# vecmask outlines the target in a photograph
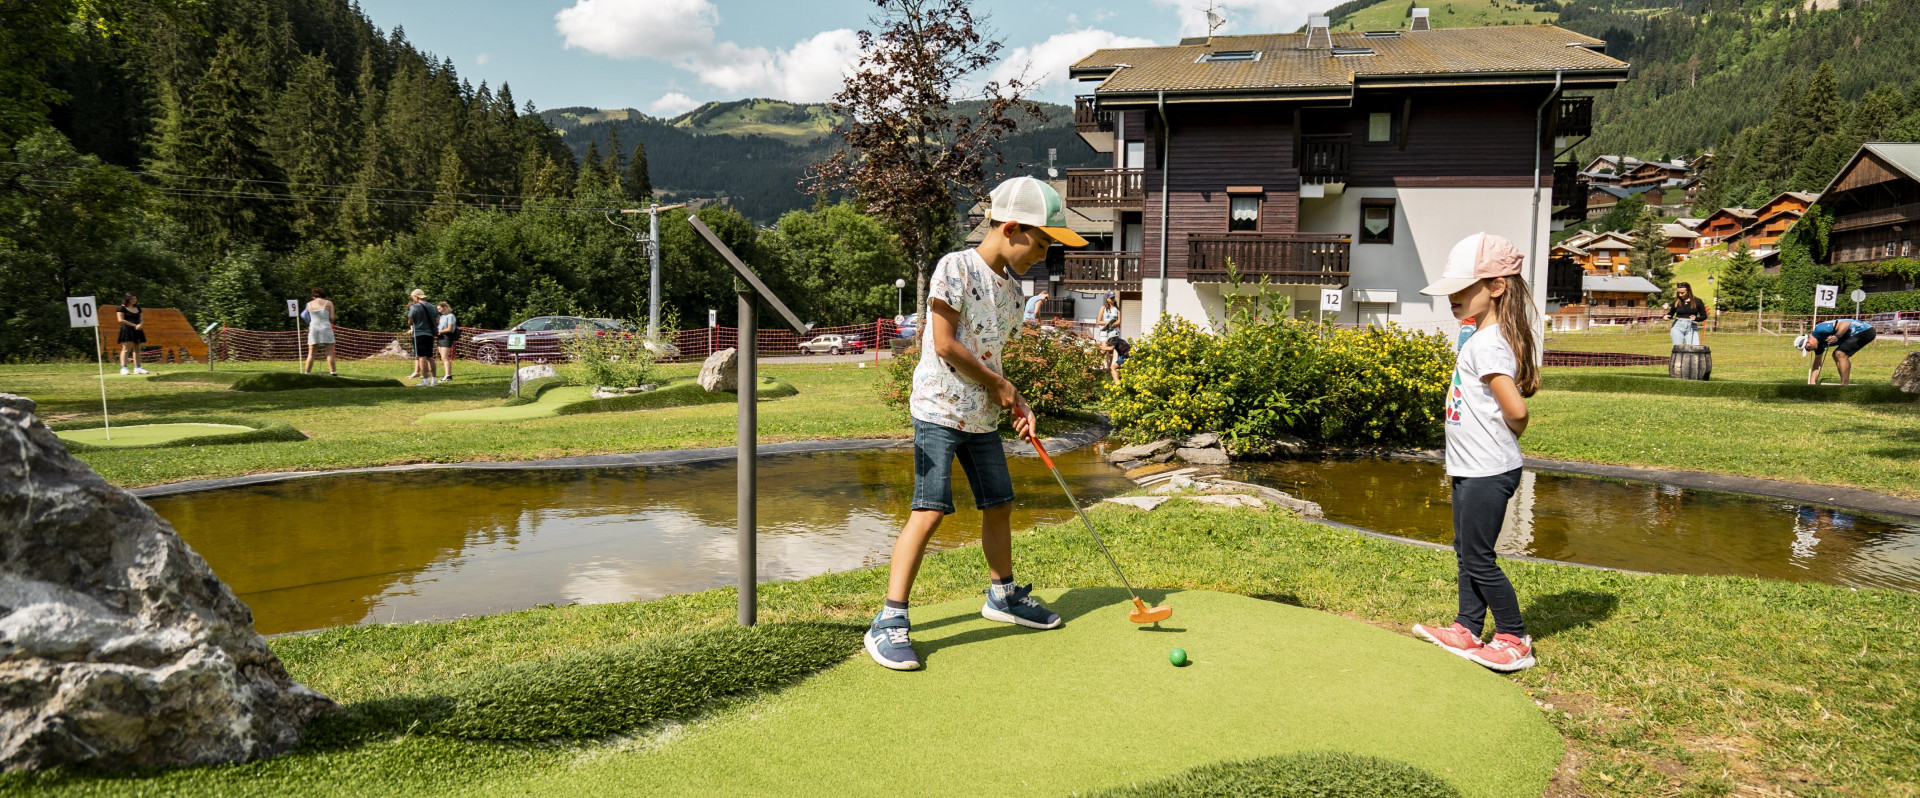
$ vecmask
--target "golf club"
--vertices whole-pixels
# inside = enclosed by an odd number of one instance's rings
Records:
[[[1134,606],[1128,617],[1131,622],[1138,624],[1155,624],[1169,618],[1173,611],[1171,607],[1163,605],[1150,608],[1137,596],[1127,579],[1068,486],[1063,476],[1034,433],[1029,431],[1026,437],[1032,443],[1043,462],[1056,478],[1073,508],[1129,593]]]

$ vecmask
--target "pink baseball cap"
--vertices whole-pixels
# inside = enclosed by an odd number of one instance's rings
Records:
[[[1420,292],[1425,295],[1446,296],[1467,288],[1479,280],[1521,274],[1524,255],[1509,239],[1483,232],[1468,236],[1454,246],[1443,268],[1442,276]]]

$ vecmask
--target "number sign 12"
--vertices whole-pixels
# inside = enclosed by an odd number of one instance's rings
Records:
[[[93,327],[99,326],[95,296],[82,296],[80,297],[68,297],[66,301],[70,320],[70,327],[74,328]]]
[[[1344,290],[1337,289],[1321,289],[1320,310],[1335,313],[1342,311]]]

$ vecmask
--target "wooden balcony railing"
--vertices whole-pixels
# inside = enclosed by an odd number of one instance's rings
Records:
[[[1583,138],[1591,135],[1593,97],[1563,97],[1559,100],[1553,131],[1554,136],[1574,138]]]
[[[1340,234],[1306,233],[1279,234],[1230,233],[1226,234],[1188,234],[1187,279],[1192,282],[1229,282],[1228,262],[1242,281],[1257,282],[1263,277],[1279,284],[1346,285],[1350,271],[1350,237]]]
[[[1309,183],[1345,183],[1349,171],[1351,136],[1346,134],[1314,134],[1301,136],[1301,154],[1300,161],[1301,181]]]
[[[1552,187],[1553,205],[1552,219],[1567,221],[1585,220],[1588,210],[1588,196],[1590,187],[1588,181],[1580,176],[1578,164],[1571,162],[1555,162]]]
[[[1114,128],[1114,115],[1112,111],[1101,110],[1096,107],[1094,95],[1082,95],[1075,98],[1075,110],[1074,119],[1076,131],[1081,133],[1112,132]]]
[[[1920,202],[1880,209],[1840,215],[1835,218],[1832,228],[1833,233],[1892,224],[1913,223],[1920,220]]]
[[[1092,252],[1068,252],[1065,257],[1064,270],[1061,282],[1064,289],[1087,292],[1125,290],[1136,291],[1142,287],[1141,253],[1137,251],[1096,251]]]
[[[1065,200],[1069,206],[1140,208],[1144,201],[1143,169],[1067,169],[1067,190]]]

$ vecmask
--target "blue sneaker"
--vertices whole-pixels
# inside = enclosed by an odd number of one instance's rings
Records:
[[[906,616],[877,617],[865,637],[864,644],[867,651],[876,662],[884,667],[895,670],[916,670],[922,665],[909,639],[910,622]]]
[[[988,597],[981,614],[988,619],[1038,629],[1052,629],[1058,627],[1062,621],[1060,617],[1030,597],[1033,585],[1029,584],[1024,586],[1014,586],[1003,599],[995,597],[991,588],[987,591]]]

